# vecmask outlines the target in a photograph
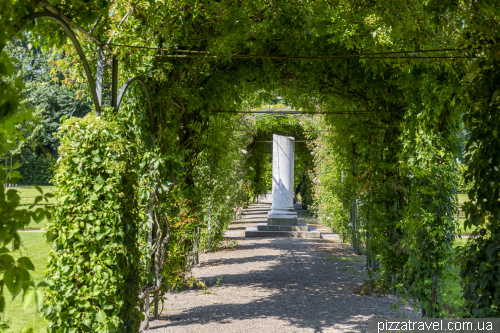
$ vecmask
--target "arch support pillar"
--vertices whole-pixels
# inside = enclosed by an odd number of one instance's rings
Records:
[[[100,115],[101,111],[101,98],[99,98],[89,65],[79,42],[75,35],[69,26],[61,16],[55,14],[48,11],[44,11],[31,14],[24,17],[21,21],[18,31],[26,24],[39,18],[47,18],[57,23],[61,27],[72,42],[82,62],[91,93],[95,108],[96,115]],[[101,76],[101,87],[102,85],[102,74]],[[102,51],[102,45],[97,48],[101,47]],[[99,63],[98,66],[99,69]]]
[[[147,99],[150,122],[151,132],[154,133],[155,125],[155,121],[151,102],[148,88],[147,87],[141,76],[137,76],[128,80],[121,88],[117,98],[116,105],[116,111],[118,112],[119,109],[124,96],[126,92],[133,82],[136,81],[142,86],[146,99]]]

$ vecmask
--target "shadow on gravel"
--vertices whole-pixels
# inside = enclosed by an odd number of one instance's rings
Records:
[[[228,326],[234,322],[242,320],[271,318],[288,322],[292,327],[282,324],[281,329],[312,329],[316,332],[343,330],[347,332],[365,332],[367,318],[388,317],[388,306],[380,307],[380,300],[375,296],[358,296],[350,289],[361,284],[361,275],[351,278],[363,268],[362,258],[342,249],[328,253],[324,248],[327,244],[321,241],[297,239],[293,244],[279,239],[269,239],[269,241],[250,244],[239,244],[235,247],[240,251],[258,249],[263,254],[241,258],[213,259],[206,262],[207,266],[231,265],[248,265],[246,274],[224,272],[222,287],[235,288],[252,288],[251,296],[242,296],[249,299],[247,303],[241,304],[228,303],[226,295],[224,304],[215,304],[200,306],[193,306],[176,315],[164,318],[171,321],[167,324],[161,321],[151,322],[150,330],[165,327],[181,331],[191,324],[207,324],[215,321],[218,325],[217,332],[234,331],[234,327]],[[217,276],[196,276],[205,281],[212,290],[216,301],[218,288],[216,284]],[[269,249],[286,250],[280,255],[264,255]],[[259,270],[259,262],[265,262],[269,264],[265,269]],[[197,297],[205,297],[201,292]]]

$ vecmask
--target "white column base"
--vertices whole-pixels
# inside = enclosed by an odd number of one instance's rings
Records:
[[[271,210],[268,214],[268,225],[286,225],[293,226],[298,225],[297,213],[292,209],[288,210],[289,209],[274,209],[276,210]]]

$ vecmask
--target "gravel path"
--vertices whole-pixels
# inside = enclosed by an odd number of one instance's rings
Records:
[[[392,296],[359,296],[355,291],[367,275],[363,270],[365,257],[355,255],[344,245],[335,240],[337,235],[325,233],[327,237],[319,239],[275,238],[256,239],[243,237],[245,226],[255,226],[257,222],[265,222],[270,203],[253,204],[244,212],[242,218],[231,225],[226,235],[236,239],[236,245],[214,253],[200,254],[200,265],[192,270],[194,277],[206,281],[208,293],[204,293],[200,289],[168,294],[161,320],[150,321],[149,332],[335,332],[364,332],[367,318],[413,316],[411,310],[403,309],[396,313],[390,308],[397,300]],[[303,221],[313,222],[302,215]]]

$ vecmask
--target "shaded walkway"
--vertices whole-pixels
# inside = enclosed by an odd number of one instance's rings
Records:
[[[393,296],[359,296],[352,289],[360,286],[365,275],[363,269],[364,257],[353,255],[349,249],[341,244],[325,239],[275,238],[253,239],[240,237],[236,233],[244,233],[244,228],[264,221],[271,204],[264,203],[249,206],[240,220],[234,222],[227,234],[231,237],[238,237],[236,246],[214,253],[200,254],[201,265],[193,269],[193,276],[207,282],[209,294],[205,294],[200,290],[193,290],[167,295],[162,320],[152,321],[148,332],[364,332],[366,319],[374,317],[402,317],[403,313],[395,314],[391,307],[395,300]],[[221,284],[216,282],[222,275]],[[410,310],[405,315],[412,315]]]

